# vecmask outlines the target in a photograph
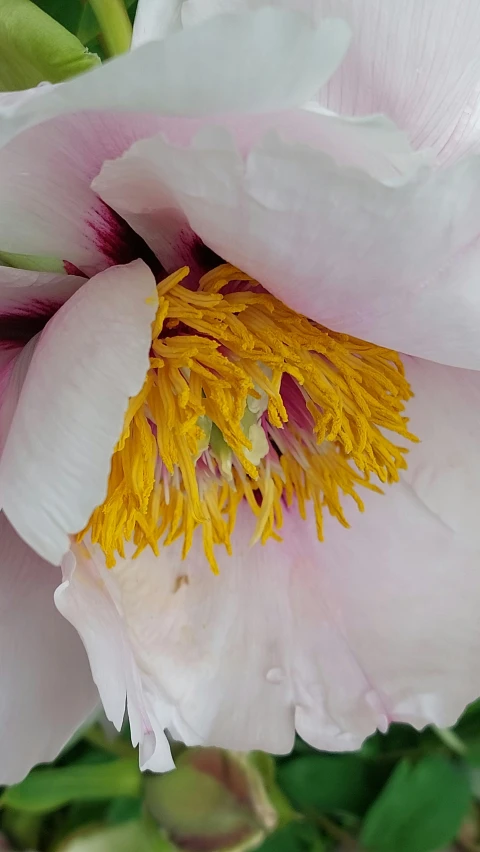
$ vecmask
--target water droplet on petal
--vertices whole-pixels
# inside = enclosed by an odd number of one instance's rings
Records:
[[[284,680],[285,676],[285,672],[281,668],[277,667],[272,667],[274,668],[269,669],[266,675],[266,679],[269,683],[276,684],[280,684]]]

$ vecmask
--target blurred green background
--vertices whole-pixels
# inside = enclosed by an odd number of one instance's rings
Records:
[[[260,752],[245,755],[214,749],[188,749],[172,743],[178,769],[164,775],[142,774],[138,768],[138,753],[130,746],[128,730],[116,735],[107,723],[98,722],[77,735],[52,766],[36,767],[22,783],[4,790],[1,798],[0,825],[5,849],[32,850],[39,852],[173,852],[178,849],[199,852],[257,849],[267,852],[318,852],[360,850],[367,852],[435,852],[439,850],[480,851],[480,701],[469,708],[454,730],[443,731],[431,728],[419,733],[406,726],[394,725],[386,735],[376,734],[357,753],[331,754],[315,751],[298,739],[291,755],[275,758]]]
[[[444,850],[480,852],[480,701],[470,707],[452,732],[431,728],[419,733],[405,726],[394,725],[386,735],[375,734],[358,753],[330,754],[315,751],[298,739],[290,756],[275,758],[262,753],[240,755],[213,749],[187,749],[173,743],[178,769],[164,775],[140,774],[137,752],[130,745],[129,733],[115,734],[101,721],[77,735],[52,766],[36,767],[23,782],[0,793],[0,848],[46,852],[214,852],[255,849],[265,852],[318,852],[360,850],[367,852],[440,852]],[[0,0],[0,89],[23,88],[47,78],[53,82],[84,70],[128,46],[128,20],[119,18],[112,32],[108,32],[108,16],[124,2],[132,20],[136,3],[125,0],[36,0],[33,16],[31,0]],[[51,17],[77,37],[64,39]],[[40,21],[38,7],[51,16]],[[24,72],[19,60],[24,52],[26,58]],[[59,51],[50,50],[54,40]]]

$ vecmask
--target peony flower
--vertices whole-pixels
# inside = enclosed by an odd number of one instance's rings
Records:
[[[288,752],[296,731],[315,747],[332,750],[356,749],[367,735],[396,721],[447,726],[480,691],[478,604],[480,592],[478,514],[480,387],[478,264],[480,162],[476,134],[480,13],[472,2],[456,10],[441,0],[409,0],[400,17],[394,2],[316,2],[312,19],[297,12],[267,8],[219,15],[227,5],[190,0],[159,15],[157,3],[140,2],[135,50],[68,83],[0,96],[0,341],[0,481],[3,631],[1,781],[16,781],[36,762],[53,758],[75,727],[94,709],[97,696],[74,625],[83,643],[107,716],[118,728],[126,708],[143,767],[159,772],[173,766],[165,731],[188,744]]]

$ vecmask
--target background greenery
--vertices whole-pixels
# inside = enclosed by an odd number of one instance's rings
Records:
[[[276,758],[255,752],[248,759],[252,776],[245,781],[235,755],[211,749],[186,749],[173,743],[178,769],[164,775],[140,774],[137,754],[129,742],[128,730],[115,737],[99,723],[88,729],[62,753],[54,766],[35,768],[23,783],[6,789],[1,797],[0,828],[14,849],[63,852],[172,852],[177,849],[205,852],[217,850],[257,848],[265,852],[318,852],[358,850],[369,852],[434,852],[448,848],[470,852],[480,849],[480,701],[470,707],[452,732],[429,728],[420,734],[406,726],[394,725],[386,735],[376,734],[357,753],[331,754],[315,751],[298,739],[291,755]],[[270,820],[263,820],[261,812],[270,801]],[[259,814],[254,808],[260,802]]]
[[[185,749],[173,743],[178,769],[165,775],[140,774],[137,754],[130,744],[128,731],[115,736],[100,722],[77,736],[52,766],[35,768],[23,783],[3,790],[0,796],[0,848],[52,852],[168,852],[178,849],[194,852],[259,849],[263,852],[318,852],[360,850],[367,852],[435,852],[446,849],[480,852],[480,701],[470,707],[453,732],[428,729],[420,734],[405,726],[393,726],[387,735],[375,734],[358,753],[332,754],[317,752],[298,739],[291,755],[278,758],[255,752],[246,758],[216,750]],[[54,82],[85,71],[112,55],[128,48],[129,22],[120,7],[123,2],[132,21],[136,4],[127,0],[0,0],[0,90],[25,88],[44,80]]]

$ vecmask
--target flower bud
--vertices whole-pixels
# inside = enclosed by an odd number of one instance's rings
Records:
[[[249,756],[214,748],[192,748],[184,751],[177,760],[177,769],[168,774],[149,776],[146,782],[146,804],[151,814],[167,832],[170,838],[177,847],[185,852],[222,852],[229,849],[238,852],[255,848],[276,825],[277,815],[267,796],[262,777]]]

